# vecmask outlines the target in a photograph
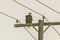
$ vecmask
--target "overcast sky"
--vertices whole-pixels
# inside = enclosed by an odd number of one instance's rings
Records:
[[[16,24],[15,20],[6,16],[2,14],[0,14],[0,40],[35,40],[30,36],[32,35],[28,35],[30,34],[22,27],[16,28],[15,29],[14,24]],[[33,19],[33,23],[38,23],[38,20],[43,18],[42,17],[42,16],[37,14],[34,12],[18,4],[11,0],[0,0],[0,12],[2,12],[18,19],[20,19],[18,20],[22,22],[20,23],[25,23],[25,17],[30,11],[32,13]],[[50,22],[60,22],[60,15],[49,9],[41,4],[40,4],[34,0],[16,0],[19,2],[23,4],[36,11],[40,13],[46,17]],[[44,36],[44,40],[59,40],[60,38],[60,36],[56,33],[52,27],[51,27],[42,35]],[[54,9],[58,11],[59,13],[60,11],[60,0],[38,0],[44,3]],[[37,40],[38,38],[38,34],[31,26],[29,29],[27,28],[34,36]],[[54,26],[56,30],[60,33],[60,26]],[[46,28],[44,25],[44,30]],[[46,21],[46,20],[45,19],[45,21]],[[36,26],[36,28],[37,28],[37,27]]]

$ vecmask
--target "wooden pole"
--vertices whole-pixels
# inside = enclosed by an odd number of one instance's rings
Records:
[[[39,20],[39,21],[38,25],[39,23],[38,28],[38,40],[43,40],[43,25],[44,21],[43,20]]]

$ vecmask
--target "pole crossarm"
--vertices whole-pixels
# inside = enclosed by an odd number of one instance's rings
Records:
[[[34,26],[38,26],[38,23],[32,23],[32,25],[22,24],[14,24],[14,27],[23,27]]]
[[[34,26],[38,26],[38,23],[33,23],[29,25],[27,24],[14,24],[14,27],[23,27]],[[49,22],[44,22],[44,25],[42,26],[53,25],[60,25],[60,22],[51,22],[47,23]]]
[[[60,25],[60,22],[48,22],[50,23],[46,22],[44,23],[45,27],[47,25]]]

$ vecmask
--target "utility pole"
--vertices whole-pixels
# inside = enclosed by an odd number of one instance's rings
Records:
[[[43,40],[43,30],[44,20],[45,17],[43,16],[42,18],[43,20],[39,20],[38,27],[38,40]]]
[[[60,22],[51,22],[47,23],[49,22],[44,22],[43,20],[39,20],[39,22],[37,23],[32,23],[32,25],[20,24],[14,24],[14,27],[23,27],[34,26],[38,26],[38,40],[43,40],[43,26],[54,25],[60,25]]]
[[[43,23],[44,21],[43,20],[39,20],[38,27],[38,40],[43,40]]]

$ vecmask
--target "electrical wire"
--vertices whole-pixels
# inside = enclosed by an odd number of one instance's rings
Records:
[[[42,16],[43,16],[43,15],[32,9],[26,6],[19,2],[15,0],[13,0],[13,1],[22,6],[38,14]]]
[[[52,25],[52,27],[59,36],[60,36],[60,34]]]
[[[34,0],[41,4],[53,11],[59,14],[60,14],[60,12],[57,11],[50,7],[38,0]]]
[[[37,40],[28,30],[24,27],[27,32],[36,40]]]
[[[15,18],[6,14],[2,12],[0,12],[0,14],[2,14],[11,18],[15,20],[19,20]]]

